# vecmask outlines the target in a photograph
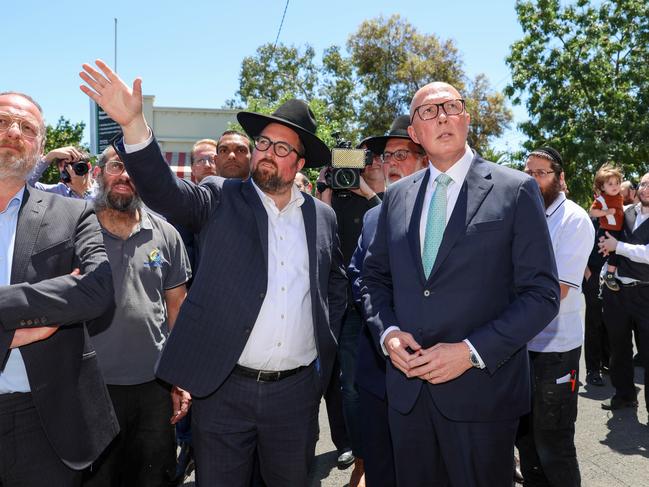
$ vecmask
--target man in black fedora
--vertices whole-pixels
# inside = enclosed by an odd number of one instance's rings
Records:
[[[321,393],[328,386],[336,352],[336,339],[346,302],[346,280],[332,209],[298,190],[293,183],[296,172],[305,167],[316,167],[329,162],[330,151],[316,135],[316,122],[306,102],[289,99],[270,116],[248,112],[238,113],[238,121],[256,145],[251,158],[252,177],[245,181],[208,176],[199,186],[177,178],[166,164],[142,113],[141,81],[137,79],[130,90],[102,61],[96,62],[101,72],[85,64],[82,89],[122,126],[124,138],[114,143],[143,201],[155,211],[198,234],[202,262],[158,364],[157,377],[174,385],[174,418],[182,417],[193,400],[193,425],[198,483],[207,486],[248,487],[256,451],[263,479],[268,486],[307,486],[307,471],[313,457],[318,431],[318,411]]]

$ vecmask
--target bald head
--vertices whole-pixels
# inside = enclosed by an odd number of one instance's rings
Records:
[[[470,116],[465,109],[464,101],[456,88],[446,82],[434,82],[426,85],[416,92],[410,107],[411,124],[408,128],[408,134],[413,141],[423,147],[431,163],[439,170],[445,172],[459,160],[466,152]]]

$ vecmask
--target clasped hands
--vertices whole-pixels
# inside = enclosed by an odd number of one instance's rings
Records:
[[[438,384],[450,381],[460,376],[467,370],[472,367],[470,360],[470,350],[466,342],[450,343],[439,343],[429,348],[422,348],[410,333],[395,330],[387,334],[384,341],[384,345],[394,366],[402,372],[409,378],[419,378],[433,384]]]

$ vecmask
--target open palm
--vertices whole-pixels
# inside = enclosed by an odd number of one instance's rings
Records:
[[[131,90],[102,60],[96,60],[96,66],[100,69],[101,73],[88,64],[83,64],[83,72],[79,73],[81,78],[88,84],[80,86],[81,90],[98,104],[113,120],[123,127],[127,127],[142,116],[142,98],[141,79],[136,77]]]

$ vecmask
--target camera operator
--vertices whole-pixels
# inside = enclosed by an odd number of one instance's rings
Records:
[[[27,182],[31,186],[43,191],[74,198],[92,200],[96,191],[95,183],[91,173],[92,166],[89,160],[89,156],[86,152],[71,146],[51,150],[37,163]],[[38,181],[49,165],[55,162],[60,172],[61,182],[54,184],[45,184]]]
[[[358,188],[341,190],[331,188],[331,167],[324,168],[321,172],[316,185],[317,189],[316,196],[335,210],[338,224],[338,231],[345,267],[349,264],[361,232],[364,214],[370,209],[382,203],[379,197],[385,190],[385,180],[380,153],[372,153],[372,161],[360,173]],[[344,455],[348,457],[350,462],[354,460],[354,467],[349,486],[354,487],[361,482],[364,470],[360,448],[360,439],[358,411],[358,393],[354,384],[354,367],[358,338],[362,324],[360,315],[353,305],[351,297],[351,287],[348,287],[348,307],[339,338],[339,347],[338,360],[341,371],[340,378],[342,390],[342,407],[353,456],[340,445],[336,444],[340,456],[338,463],[339,468],[343,468]],[[335,423],[336,411],[338,407],[335,403],[337,390],[326,393],[327,407],[330,423]],[[364,139],[356,148],[367,149]],[[332,424],[332,431],[337,425]]]

